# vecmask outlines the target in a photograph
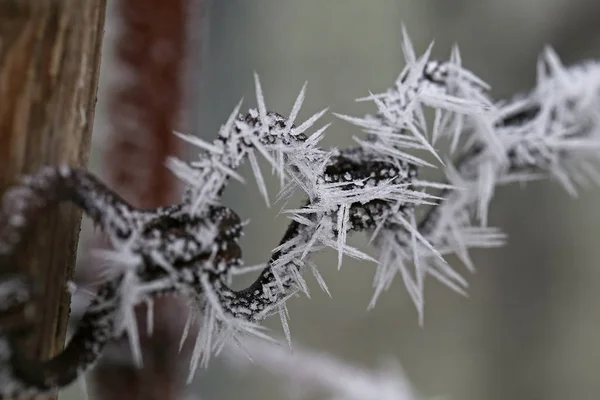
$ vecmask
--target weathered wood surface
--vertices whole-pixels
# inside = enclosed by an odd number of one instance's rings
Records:
[[[65,164],[85,168],[87,163],[96,96],[106,0],[0,0],[0,194],[25,174],[33,172],[47,164]],[[81,215],[73,205],[62,205],[39,220],[29,235],[27,242],[19,249],[17,268],[29,273],[40,286],[40,300],[37,306],[37,327],[23,345],[28,356],[45,359],[55,354],[64,346],[70,299],[66,284],[71,274],[75,259]]]

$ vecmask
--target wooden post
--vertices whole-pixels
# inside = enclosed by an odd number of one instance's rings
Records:
[[[96,95],[106,0],[0,0],[0,194],[23,175],[38,170],[42,165],[63,164],[85,168],[87,164]],[[39,220],[19,252],[17,267],[31,275],[41,290],[35,331],[24,343],[24,350],[30,357],[47,358],[60,351],[64,343],[69,311],[70,298],[66,286],[74,265],[79,232],[81,214],[71,205],[61,205]]]

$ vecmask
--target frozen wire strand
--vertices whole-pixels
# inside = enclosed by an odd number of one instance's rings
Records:
[[[252,131],[245,131],[241,127],[242,131],[242,135],[246,135],[253,144],[253,147],[261,153],[277,171],[283,183],[284,180],[284,173],[282,165],[283,159],[283,153],[291,151],[284,147],[271,146],[275,153],[276,160],[270,155],[268,150],[255,135]],[[264,103],[264,98],[258,77],[259,76],[255,76],[257,96],[257,101],[259,104],[259,116],[260,122],[259,127],[260,135],[267,134],[266,130],[269,125],[269,120]],[[264,180],[256,159],[251,151],[249,155],[251,164],[261,192],[268,205],[268,197],[266,194],[266,188],[264,184]],[[322,116],[325,110],[324,110],[311,117],[300,126],[294,129],[293,135],[301,133],[312,126],[316,120]],[[234,112],[230,117],[229,121],[221,130],[221,136],[229,138],[233,137],[226,132],[231,129],[236,121]],[[297,114],[301,105],[305,90],[305,86],[296,101],[295,107],[292,114]],[[182,137],[204,149],[209,148],[213,149],[203,141],[197,141],[189,137]],[[317,137],[321,135],[326,127],[317,132]],[[289,127],[296,115],[292,115],[294,118],[285,125]],[[201,208],[201,204],[196,203],[193,208]],[[201,192],[195,196],[203,198],[203,193]],[[302,146],[305,149],[310,152],[309,148]],[[177,175],[185,175],[183,171]],[[186,182],[193,180],[185,178]],[[232,171],[226,171],[231,175]],[[222,165],[220,169],[225,169]],[[171,162],[172,167],[174,162]]]
[[[344,224],[350,212],[349,202],[382,199],[398,206],[396,212],[384,217],[388,225],[403,228],[392,234],[385,229],[381,238],[388,248],[382,248],[375,281],[376,295],[389,286],[392,277],[398,272],[402,274],[409,293],[418,307],[423,305],[423,270],[462,294],[467,285],[466,281],[438,256],[448,251],[457,253],[469,270],[473,267],[467,253],[469,247],[490,247],[501,243],[503,239],[499,234],[469,226],[469,220],[463,211],[478,201],[480,219],[485,223],[487,207],[495,186],[500,183],[534,175],[512,171],[509,165],[494,158],[493,133],[499,133],[502,145],[515,151],[517,165],[536,164],[561,181],[568,191],[575,192],[575,184],[589,179],[598,179],[598,174],[586,172],[590,168],[588,164],[563,157],[587,152],[597,156],[597,145],[591,138],[597,129],[598,113],[587,110],[598,96],[579,92],[590,91],[571,70],[566,70],[554,54],[547,51],[545,65],[540,64],[539,86],[531,95],[531,103],[540,105],[536,115],[516,127],[495,117],[499,126],[489,127],[493,109],[488,109],[485,97],[458,77],[450,94],[440,92],[440,82],[423,82],[424,67],[434,74],[439,64],[427,64],[428,53],[407,67],[393,90],[383,95],[371,96],[380,110],[380,117],[401,124],[407,135],[396,141],[385,137],[391,133],[389,127],[380,128],[376,118],[365,118],[360,121],[373,135],[368,144],[379,146],[371,152],[384,153],[391,143],[411,149],[432,150],[422,140],[431,138],[424,126],[423,104],[449,108],[437,120],[437,129],[463,127],[475,130],[467,140],[468,145],[483,143],[484,147],[480,157],[475,157],[468,168],[458,167],[468,187],[477,187],[477,193],[437,187],[447,193],[449,199],[438,206],[440,211],[431,230],[425,230],[419,239],[411,203],[399,213],[400,199],[425,205],[424,193],[409,193],[408,187],[384,183],[373,189],[343,191],[338,187],[317,185],[317,179],[331,154],[314,149],[305,142],[294,144],[287,151],[276,138],[288,138],[289,133],[277,128],[270,132],[275,117],[266,111],[260,85],[257,80],[258,111],[250,111],[260,119],[249,128],[241,116],[231,115],[229,130],[219,134],[230,139],[223,142],[223,157],[213,153],[213,159],[222,160],[224,168],[205,163],[203,171],[180,165],[180,175],[191,184],[192,204],[202,208],[218,201],[218,193],[230,175],[225,169],[236,167],[248,153],[248,149],[236,150],[240,144],[255,143],[252,152],[259,151],[271,164],[276,172],[285,169],[309,195],[311,200],[325,196],[323,204],[306,207],[305,212],[312,213],[309,218],[293,215],[293,220],[308,223],[297,232],[302,240],[292,246],[288,243],[281,247],[286,252],[272,263],[275,280],[266,285],[265,291],[273,302],[266,308],[287,318],[284,305],[287,295],[303,288],[305,283],[298,270],[300,266],[298,257],[306,253],[306,243],[316,237],[314,244],[309,246],[310,252],[327,246],[352,252],[341,235],[348,230]],[[212,351],[219,351],[225,341],[241,332],[252,332],[253,327],[215,307],[219,305],[218,288],[214,287],[213,297],[205,289],[206,309],[215,326],[199,337],[203,348],[196,354],[196,362],[206,363]],[[128,306],[142,301],[155,290],[174,286],[170,280],[148,284],[122,281],[134,289],[121,299],[119,328],[124,328],[128,335],[138,326],[132,326]],[[116,241],[116,245],[122,253],[114,258],[128,261],[135,265],[135,260],[128,258],[131,244]],[[483,114],[479,114],[475,106],[461,100],[456,101],[455,97],[482,103]],[[266,145],[261,142],[262,135],[275,135],[275,145]],[[415,261],[416,274],[414,278],[403,261]],[[444,117],[464,110],[469,119]],[[577,130],[576,121],[588,121],[588,114],[591,126],[583,125]],[[169,264],[158,256],[153,256],[158,265]],[[212,149],[203,142],[198,146],[209,153]],[[333,213],[338,212],[337,226],[332,219]],[[387,154],[399,164],[401,157]],[[438,254],[432,253],[427,241],[437,250]],[[131,268],[123,268],[123,274],[131,274]],[[338,236],[332,233],[335,224],[338,229]],[[500,107],[499,115],[507,112]],[[516,135],[521,135],[522,140],[515,140]],[[489,168],[482,172],[481,164]],[[514,112],[528,112],[526,108]],[[314,165],[321,162],[316,172]],[[402,107],[395,113],[393,107]],[[360,186],[361,182],[349,182]]]

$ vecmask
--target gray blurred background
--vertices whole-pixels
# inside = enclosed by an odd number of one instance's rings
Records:
[[[500,189],[492,205],[490,224],[501,227],[510,236],[506,248],[473,252],[477,273],[470,276],[469,298],[460,297],[431,279],[426,288],[425,327],[419,327],[416,312],[398,278],[372,311],[365,310],[372,294],[373,265],[347,259],[338,273],[333,252],[316,258],[334,298],[329,299],[308,276],[312,298],[300,297],[289,301],[292,336],[296,342],[368,368],[376,368],[382,359],[393,357],[403,365],[410,380],[424,397],[443,395],[452,400],[559,399],[600,399],[600,266],[600,214],[597,210],[600,190],[583,191],[578,199],[572,199],[555,183],[543,182]],[[374,110],[371,104],[355,103],[353,99],[390,87],[403,66],[400,29],[404,23],[419,53],[435,39],[434,56],[446,58],[453,43],[458,43],[466,66],[492,85],[494,96],[499,99],[530,87],[534,83],[536,58],[546,44],[552,45],[566,64],[600,56],[600,0],[206,0],[204,17],[194,34],[203,39],[190,88],[193,108],[188,124],[191,131],[211,140],[241,97],[246,99],[244,110],[253,105],[253,70],[260,74],[268,108],[283,114],[288,113],[304,81],[309,83],[302,119],[327,106],[334,112],[359,116]],[[242,244],[247,264],[265,262],[285,229],[286,218],[278,215],[279,204],[267,210],[252,178],[247,186],[232,184],[225,194],[225,202],[250,221]],[[284,387],[272,376],[255,372],[239,373],[215,358],[207,370],[201,370],[189,392],[206,400],[225,399],[283,399]],[[348,146],[358,129],[328,114],[322,122],[334,121],[323,142],[324,146]],[[103,91],[100,87],[96,129],[103,129]],[[110,57],[105,57],[100,84],[111,74]],[[282,332],[278,318],[266,322],[276,332]],[[270,194],[275,194],[279,185],[271,179]],[[111,27],[109,20],[105,48],[110,43]],[[460,272],[468,273],[452,258]],[[76,388],[69,395],[79,397]],[[247,167],[243,174],[252,177]]]

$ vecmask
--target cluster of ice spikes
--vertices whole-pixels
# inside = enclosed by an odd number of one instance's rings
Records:
[[[219,352],[228,341],[247,333],[267,338],[258,322],[271,314],[280,314],[289,341],[286,300],[300,291],[309,292],[302,273],[310,269],[324,290],[328,290],[310,256],[326,247],[338,251],[338,268],[344,255],[376,263],[373,303],[399,273],[422,318],[424,280],[430,275],[462,294],[468,283],[442,256],[455,252],[469,269],[474,269],[468,254],[469,248],[501,246],[505,237],[497,230],[487,226],[487,208],[497,184],[549,176],[557,179],[573,194],[577,183],[600,182],[595,164],[599,155],[600,65],[592,62],[565,69],[551,50],[546,50],[539,62],[537,85],[533,91],[505,102],[492,101],[483,82],[462,66],[457,48],[446,63],[429,60],[430,48],[418,58],[405,34],[404,47],[406,66],[391,90],[364,98],[374,102],[378,112],[361,118],[338,116],[364,129],[366,138],[357,138],[355,148],[325,150],[317,146],[327,127],[313,128],[326,110],[313,115],[305,123],[295,124],[306,92],[303,87],[288,117],[269,111],[256,77],[257,108],[240,115],[238,105],[211,144],[185,133],[178,136],[201,149],[199,160],[189,163],[172,158],[167,166],[188,185],[181,203],[153,210],[135,209],[86,172],[64,167],[47,167],[5,193],[0,216],[0,260],[3,270],[11,272],[0,286],[1,303],[6,309],[29,302],[34,295],[10,263],[23,235],[41,212],[61,201],[71,201],[81,208],[108,235],[113,249],[101,254],[106,261],[106,273],[72,340],[56,358],[43,362],[24,358],[12,345],[12,334],[0,335],[0,397],[25,396],[55,391],[76,379],[96,362],[108,340],[128,334],[134,360],[142,362],[134,307],[166,292],[187,296],[191,309],[187,327],[198,317],[201,325],[191,360],[190,378],[199,364],[206,365],[211,354]],[[236,169],[247,159],[252,167],[261,192],[269,205],[269,196],[258,161],[262,156],[281,180],[280,200],[300,191],[307,197],[304,206],[289,211],[290,224],[255,283],[237,292],[229,287],[233,276],[254,268],[244,266],[239,241],[244,225],[234,211],[221,205],[221,193],[231,178],[243,181]],[[432,154],[447,175],[447,182],[424,182],[417,177],[420,167],[436,167],[421,156],[426,153]],[[345,243],[349,234],[358,232],[370,234],[378,259]],[[435,148],[443,140],[448,141],[451,153],[441,156]],[[433,109],[433,122],[426,121],[424,109]]]

